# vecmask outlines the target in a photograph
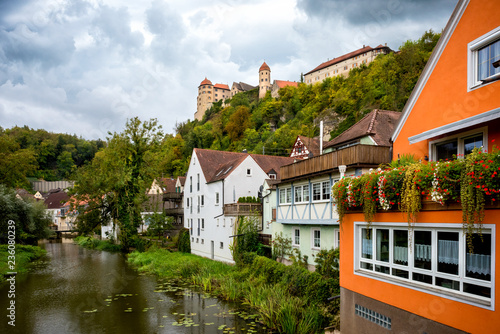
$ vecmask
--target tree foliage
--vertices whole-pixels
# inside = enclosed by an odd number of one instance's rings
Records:
[[[145,193],[155,177],[159,174],[158,166],[160,165],[158,159],[163,134],[155,119],[142,122],[136,117],[127,121],[125,129],[122,133],[113,133],[107,141],[107,147],[96,154],[91,164],[80,169],[76,175],[76,182],[73,192],[75,196],[73,206],[82,214],[78,216],[77,223],[80,231],[89,232],[102,223],[112,222],[119,227],[119,234],[118,238],[124,248],[128,248],[137,234],[137,229],[142,222],[141,211],[141,206],[146,199]]]
[[[7,231],[14,231],[16,243],[29,244],[35,244],[38,239],[46,238],[50,234],[49,227],[51,220],[42,202],[28,201],[17,198],[14,190],[6,187],[0,184],[0,243],[7,243],[8,239]],[[15,231],[8,227],[9,221],[15,221]]]

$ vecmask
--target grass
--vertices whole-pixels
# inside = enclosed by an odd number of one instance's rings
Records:
[[[326,298],[339,293],[338,280],[327,279],[316,273],[312,273],[302,268],[294,266],[289,267],[263,257],[255,256],[251,262],[245,265],[233,266],[194,255],[152,247],[147,251],[142,253],[136,252],[130,253],[128,259],[140,272],[154,274],[162,278],[181,279],[188,281],[206,291],[223,299],[242,302],[254,310],[259,314],[259,320],[267,327],[282,333],[321,333],[325,327],[331,325],[338,311],[338,307],[333,309]]]
[[[8,245],[2,244],[0,247],[0,283],[5,282],[5,274],[8,272],[13,272],[22,273],[27,271],[30,263],[38,259],[47,253],[45,250],[37,246],[15,244],[15,270],[11,270],[9,267],[9,260],[8,256],[10,256],[9,251]]]
[[[74,243],[75,243],[83,247],[93,249],[113,252],[120,251],[121,249],[120,245],[115,244],[107,240],[101,240],[90,237],[83,236],[79,236],[74,239]]]

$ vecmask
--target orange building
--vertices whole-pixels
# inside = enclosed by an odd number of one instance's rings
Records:
[[[345,214],[341,230],[341,269],[340,273],[341,295],[341,333],[500,333],[500,294],[495,286],[500,280],[496,275],[496,268],[500,261],[496,256],[496,240],[499,236],[500,208],[485,209],[481,245],[475,245],[473,253],[468,250],[462,227],[462,212],[460,207],[445,206],[441,209],[434,207],[420,212],[412,230],[408,230],[407,218],[399,211],[377,212],[371,225],[367,224],[362,213]],[[417,159],[436,161],[470,153],[475,146],[491,152],[494,144],[500,141],[500,0],[460,0],[404,109],[398,125],[392,137],[394,158],[407,154],[414,154]]]

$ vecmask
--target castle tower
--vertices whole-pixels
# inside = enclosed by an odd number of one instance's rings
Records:
[[[263,98],[268,90],[271,90],[271,71],[269,66],[264,62],[261,66],[259,70],[259,99]]]
[[[194,118],[200,121],[202,120],[206,110],[211,106],[214,101],[213,98],[213,93],[214,91],[212,82],[206,78],[200,83],[198,89],[197,106],[197,110],[194,115]]]

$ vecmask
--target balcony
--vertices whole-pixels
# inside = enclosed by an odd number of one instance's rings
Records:
[[[300,178],[335,170],[340,165],[345,165],[348,167],[376,167],[381,164],[391,162],[390,147],[369,145],[356,145],[332,152],[319,156],[297,162],[280,168],[281,181],[292,179]]]
[[[164,209],[164,213],[169,216],[179,216],[184,214],[184,209],[180,207],[178,208],[166,208]]]
[[[246,216],[257,215],[257,216],[262,214],[262,204],[260,203],[234,203],[232,204],[225,204],[224,207],[224,214],[227,216]]]
[[[183,195],[183,193],[172,192],[168,192],[163,194],[163,201],[179,201],[182,199]]]

